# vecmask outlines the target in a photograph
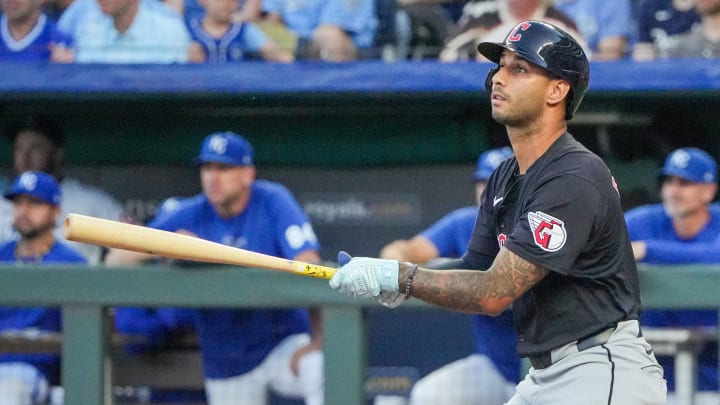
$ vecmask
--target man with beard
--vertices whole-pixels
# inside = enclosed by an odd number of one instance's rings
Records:
[[[211,405],[267,405],[270,390],[285,398],[304,399],[306,405],[323,405],[323,388],[320,315],[303,308],[197,308],[193,316],[203,360],[207,401]],[[303,262],[320,262],[319,244],[308,218],[290,191],[280,183],[256,178],[253,146],[242,136],[230,131],[210,133],[202,143],[200,152],[194,162],[199,168],[202,193],[181,200],[175,209],[165,209],[146,225],[152,228],[194,236],[207,240],[256,252]],[[132,265],[153,259],[153,255],[112,248],[106,258],[106,265]]]
[[[717,163],[709,154],[698,148],[687,147],[675,150],[668,156],[660,174],[662,204],[647,205],[635,208],[626,213],[626,219],[636,261],[652,264],[679,264],[720,263],[720,246],[718,238],[720,234],[720,206],[711,204],[717,191]],[[719,324],[717,310],[657,310],[649,309],[644,311],[641,320],[645,326],[660,327],[715,327]],[[698,357],[697,389],[701,392],[696,403],[707,403],[701,398],[712,397],[708,403],[717,403],[717,395],[702,391],[718,391],[718,373],[717,344],[707,344]],[[665,370],[669,391],[675,391],[673,357],[658,357]],[[674,395],[670,393],[668,399],[672,405]]]
[[[72,248],[55,239],[53,231],[60,214],[60,192],[58,184],[51,175],[40,172],[25,172],[16,178],[4,197],[13,203],[13,226],[20,237],[0,246],[0,264],[14,263],[19,266],[27,264],[63,263],[86,264],[84,257]],[[57,384],[59,380],[60,363],[59,356],[52,354],[0,354],[0,397],[5,405],[45,404],[49,385]],[[27,332],[33,334],[59,332],[61,328],[61,317],[58,308],[26,307],[0,307],[0,331],[10,331]]]

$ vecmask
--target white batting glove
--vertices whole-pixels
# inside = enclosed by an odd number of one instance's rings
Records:
[[[375,301],[379,303],[384,306],[392,309],[397,307],[401,304],[406,301],[403,294],[399,292],[392,292],[382,291],[378,296],[374,297]]]
[[[338,262],[341,266],[329,282],[331,288],[341,293],[354,297],[375,297],[384,292],[394,293],[399,291],[398,279],[399,267],[399,262],[395,260],[390,260],[361,257],[352,258],[345,252],[340,251],[338,255]]]

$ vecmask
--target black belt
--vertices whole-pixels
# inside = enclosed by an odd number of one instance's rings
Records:
[[[581,352],[590,348],[607,343],[610,337],[617,327],[615,325],[593,335],[580,339],[576,343],[577,351]],[[534,369],[543,369],[552,365],[552,361],[551,350],[531,356],[527,356]]]

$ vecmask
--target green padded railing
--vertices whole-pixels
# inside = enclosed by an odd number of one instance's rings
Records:
[[[324,319],[324,342],[326,381],[325,388],[326,404],[360,405],[365,403],[363,385],[367,351],[364,308],[376,305],[372,300],[354,300],[330,290],[326,281],[265,270],[214,266],[190,269],[158,266],[144,266],[133,268],[105,268],[52,266],[32,267],[4,267],[0,268],[0,306],[58,306],[62,308],[64,326],[62,375],[67,404],[100,405],[109,404],[110,392],[106,369],[108,337],[105,313],[106,308],[116,306],[265,307],[321,306]],[[642,267],[641,284],[644,306],[658,308],[720,308],[720,266],[683,266],[679,267]],[[411,300],[405,306],[414,308],[430,306]]]

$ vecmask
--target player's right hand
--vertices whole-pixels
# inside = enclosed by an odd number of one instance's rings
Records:
[[[383,291],[378,295],[373,297],[375,301],[386,307],[391,308],[395,308],[402,304],[405,300],[402,294],[398,291],[393,292],[387,291]],[[338,265],[343,266],[351,261],[352,257],[347,253],[343,251],[338,252]]]
[[[341,293],[354,297],[375,297],[379,295],[384,291],[392,293],[399,291],[398,278],[399,266],[399,262],[395,260],[390,260],[361,257],[350,258],[349,254],[342,251],[338,253],[338,262],[341,266],[329,282],[331,288]]]

